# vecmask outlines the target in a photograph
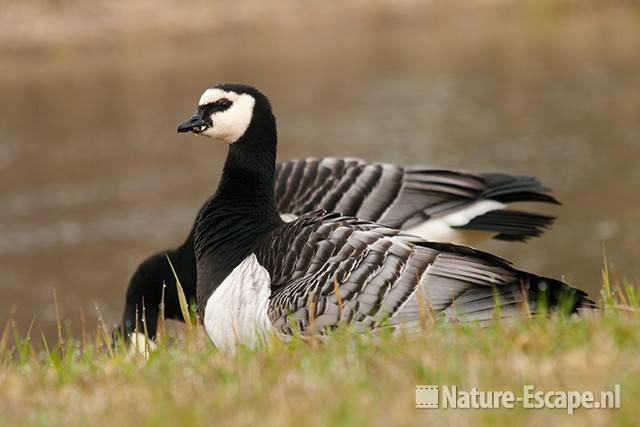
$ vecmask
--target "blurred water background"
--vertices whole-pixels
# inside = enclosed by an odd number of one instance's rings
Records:
[[[15,319],[23,332],[35,315],[35,327],[50,336],[55,329],[54,289],[63,319],[71,319],[76,331],[81,310],[90,326],[95,324],[97,303],[107,323],[119,321],[128,279],[139,262],[154,251],[179,244],[187,234],[199,206],[215,188],[226,149],[174,131],[178,122],[190,115],[203,88],[222,82],[243,82],[257,86],[271,97],[279,123],[279,159],[312,156],[356,156],[371,160],[536,175],[552,188],[564,205],[540,210],[559,216],[555,226],[541,238],[526,244],[488,243],[481,247],[513,260],[521,268],[564,279],[593,293],[599,290],[604,248],[617,276],[637,281],[640,204],[640,5],[629,1],[524,0],[396,2],[350,0],[333,4],[291,1],[265,2],[192,2],[135,0],[123,3],[38,0],[23,2],[0,0],[0,320]]]

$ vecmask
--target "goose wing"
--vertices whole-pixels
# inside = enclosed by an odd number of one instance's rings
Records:
[[[396,165],[366,162],[360,159],[346,158],[307,158],[278,163],[276,170],[275,194],[280,212],[300,215],[320,209],[374,221],[380,219],[397,197],[402,188],[404,171],[402,167]]]
[[[558,281],[542,278],[516,270],[507,262],[495,256],[469,248],[448,244],[432,243],[384,226],[350,217],[317,212],[303,216],[279,228],[264,241],[256,252],[259,262],[269,273],[271,280],[271,294],[269,306],[269,318],[276,329],[284,333],[292,333],[294,329],[322,331],[346,322],[358,329],[375,328],[386,322],[391,325],[411,324],[419,322],[426,306],[432,314],[458,320],[491,320],[496,306],[496,292],[501,298],[501,316],[512,316],[522,313],[522,307],[529,299],[528,310],[535,313],[540,294],[550,295],[552,301],[558,300],[561,293],[572,294],[571,310],[586,304],[586,295]]]
[[[458,231],[462,233],[474,231],[491,233],[493,238],[508,241],[524,241],[532,237],[537,237],[555,221],[553,217],[525,211],[509,209],[508,204],[519,202],[533,202],[558,204],[557,200],[550,194],[550,190],[533,177],[493,173],[479,174],[463,171],[417,167],[404,168],[404,184],[398,198],[380,222],[411,231],[424,236],[425,233],[438,234],[437,225],[454,235],[451,231]],[[431,238],[431,240],[460,241],[455,239],[448,240],[444,238]]]
[[[523,241],[538,235],[554,221],[553,217],[522,211],[507,209],[508,203],[529,201],[533,202],[556,203],[549,190],[533,177],[498,174],[474,174],[469,172],[419,167],[406,168],[391,164],[366,162],[360,159],[338,158],[308,158],[283,162],[277,165],[275,190],[279,211],[296,216],[318,209],[323,209],[382,223],[395,228],[400,228],[430,240],[474,243],[490,236],[500,240]]]

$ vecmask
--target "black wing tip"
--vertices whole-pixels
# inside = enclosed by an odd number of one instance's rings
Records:
[[[528,300],[537,303],[544,303],[550,311],[561,309],[569,313],[578,313],[583,309],[593,309],[597,308],[597,304],[591,299],[585,291],[581,290],[559,280],[535,275],[530,273],[520,273],[524,275],[523,280],[528,291]]]
[[[522,211],[503,209],[488,212],[473,219],[463,226],[455,227],[461,229],[491,232],[496,234],[493,238],[501,241],[518,242],[525,242],[532,238],[541,236],[555,221],[556,217]]]
[[[405,167],[405,183],[416,191],[431,194],[439,194],[451,199],[466,199],[470,201],[493,200],[501,203],[532,202],[545,203],[557,205],[562,205],[552,194],[552,190],[540,182],[538,178],[524,175],[514,175],[502,173],[475,173],[459,170],[441,169],[422,167]]]
[[[486,187],[484,191],[480,194],[480,198],[486,198],[491,199],[505,203],[520,202],[539,202],[560,205],[560,202],[551,194],[552,190],[541,183],[538,178],[524,175],[513,175],[498,173],[486,173],[481,175]]]

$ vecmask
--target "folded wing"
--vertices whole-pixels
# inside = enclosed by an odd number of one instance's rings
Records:
[[[358,329],[375,328],[385,324],[394,326],[417,323],[425,315],[461,320],[491,320],[500,305],[500,316],[511,316],[537,313],[539,300],[543,298],[553,307],[563,304],[566,295],[570,312],[590,303],[585,294],[563,283],[516,270],[507,262],[490,254],[451,244],[432,243],[387,227],[353,218],[317,212],[299,218],[274,232],[261,246],[255,255],[270,274],[272,292],[268,314],[275,328],[289,334],[296,328],[306,332],[312,328],[322,331],[346,322]]]

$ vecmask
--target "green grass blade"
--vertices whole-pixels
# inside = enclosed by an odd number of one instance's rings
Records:
[[[188,330],[192,330],[193,324],[189,313],[189,309],[185,294],[182,286],[177,274],[171,261],[167,253],[165,253],[165,257],[166,257],[171,269],[175,279],[179,303],[184,322],[186,323]]]

